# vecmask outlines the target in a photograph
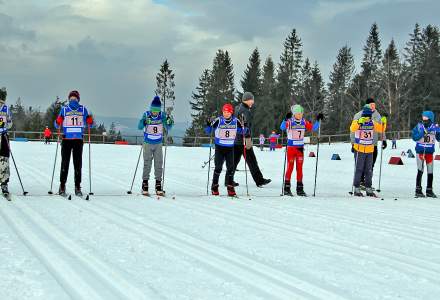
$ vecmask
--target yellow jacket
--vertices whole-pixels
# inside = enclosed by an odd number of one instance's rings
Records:
[[[370,145],[365,145],[359,144],[355,142],[353,145],[354,149],[358,152],[365,153],[373,153],[374,151],[374,144]],[[382,133],[384,132],[386,128],[386,124],[382,124],[377,122],[373,120],[374,130],[374,131],[378,133]],[[360,125],[357,120],[353,120],[350,127],[350,131],[354,133],[359,130],[360,126]]]

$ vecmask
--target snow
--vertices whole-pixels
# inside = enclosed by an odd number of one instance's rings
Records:
[[[201,167],[208,158],[209,148],[168,147],[165,188],[168,197],[159,199],[139,196],[142,162],[135,182],[134,195],[127,195],[139,152],[140,146],[92,145],[92,190],[96,195],[87,201],[74,197],[71,202],[58,196],[48,196],[56,144],[12,142],[12,149],[28,196],[21,196],[21,189],[12,164],[10,189],[13,194],[13,202],[0,201],[0,299],[369,299],[440,299],[440,199],[413,199],[416,170],[415,159],[403,157],[404,166],[388,165],[389,156],[396,156],[414,146],[411,141],[398,141],[398,150],[384,150],[380,199],[350,197],[354,163],[349,144],[322,144],[320,149],[317,197],[312,197],[315,165],[315,158],[306,157],[309,151],[317,151],[315,146],[307,147],[304,168],[304,183],[308,198],[280,197],[284,152],[255,151],[264,176],[274,181],[266,187],[258,189],[248,175],[250,197],[246,197],[244,168],[241,164],[235,178],[241,185],[237,189],[240,199],[206,196],[207,168]],[[88,192],[88,146],[84,146],[83,189]],[[378,186],[380,155],[375,168],[374,186]],[[68,189],[73,192],[73,170],[71,165]],[[59,160],[53,189],[58,189]],[[341,156],[341,161],[329,160],[334,152]],[[434,181],[434,188],[439,185],[437,177]],[[223,185],[220,192],[227,193]]]

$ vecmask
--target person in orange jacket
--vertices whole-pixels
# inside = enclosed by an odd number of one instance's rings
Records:
[[[372,116],[373,112],[369,104],[365,104],[361,115],[358,119],[354,119],[350,127],[350,131],[354,133],[355,137],[353,146],[355,159],[355,164],[356,168],[353,183],[355,196],[363,197],[360,187],[362,175],[364,173],[365,177],[366,195],[370,197],[377,197],[372,188],[372,171],[374,146],[374,133],[383,133],[386,127],[386,118],[383,118],[381,123],[377,122]]]
[[[93,120],[86,107],[80,104],[80,94],[77,90],[69,92],[69,101],[67,105],[61,108],[61,110],[55,122],[56,129],[57,128],[63,127],[62,135],[61,150],[61,155],[62,159],[61,164],[60,181],[59,194],[66,197],[66,185],[71,155],[73,155],[75,186],[75,195],[82,196],[81,186],[82,164],[83,143],[84,129],[86,125],[92,128]]]
[[[47,125],[43,133],[45,140],[45,144],[50,144],[50,139],[52,135],[52,133],[48,126]]]

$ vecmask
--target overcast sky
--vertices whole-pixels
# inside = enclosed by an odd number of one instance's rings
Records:
[[[216,50],[220,48],[230,51],[234,65],[237,84],[241,77],[251,52],[257,45],[264,59],[270,54],[277,63],[282,49],[282,43],[292,28],[296,28],[303,42],[305,56],[318,61],[326,80],[339,48],[347,44],[352,47],[358,66],[362,53],[362,48],[372,23],[377,21],[384,49],[392,37],[401,50],[416,22],[424,26],[428,24],[440,25],[440,0],[303,0],[140,0],[0,0],[0,85],[8,88],[8,101],[13,104],[20,95],[25,105],[40,106],[43,110],[58,96],[65,98],[70,89],[79,89],[82,102],[96,115],[107,116],[138,117],[148,107],[155,90],[155,76],[163,60],[167,57],[176,75],[176,121],[186,121],[190,119],[189,99],[203,69],[210,67]]]

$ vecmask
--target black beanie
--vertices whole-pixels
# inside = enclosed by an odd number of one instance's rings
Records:
[[[366,104],[376,103],[374,102],[376,101],[372,98],[368,98],[365,103]]]

